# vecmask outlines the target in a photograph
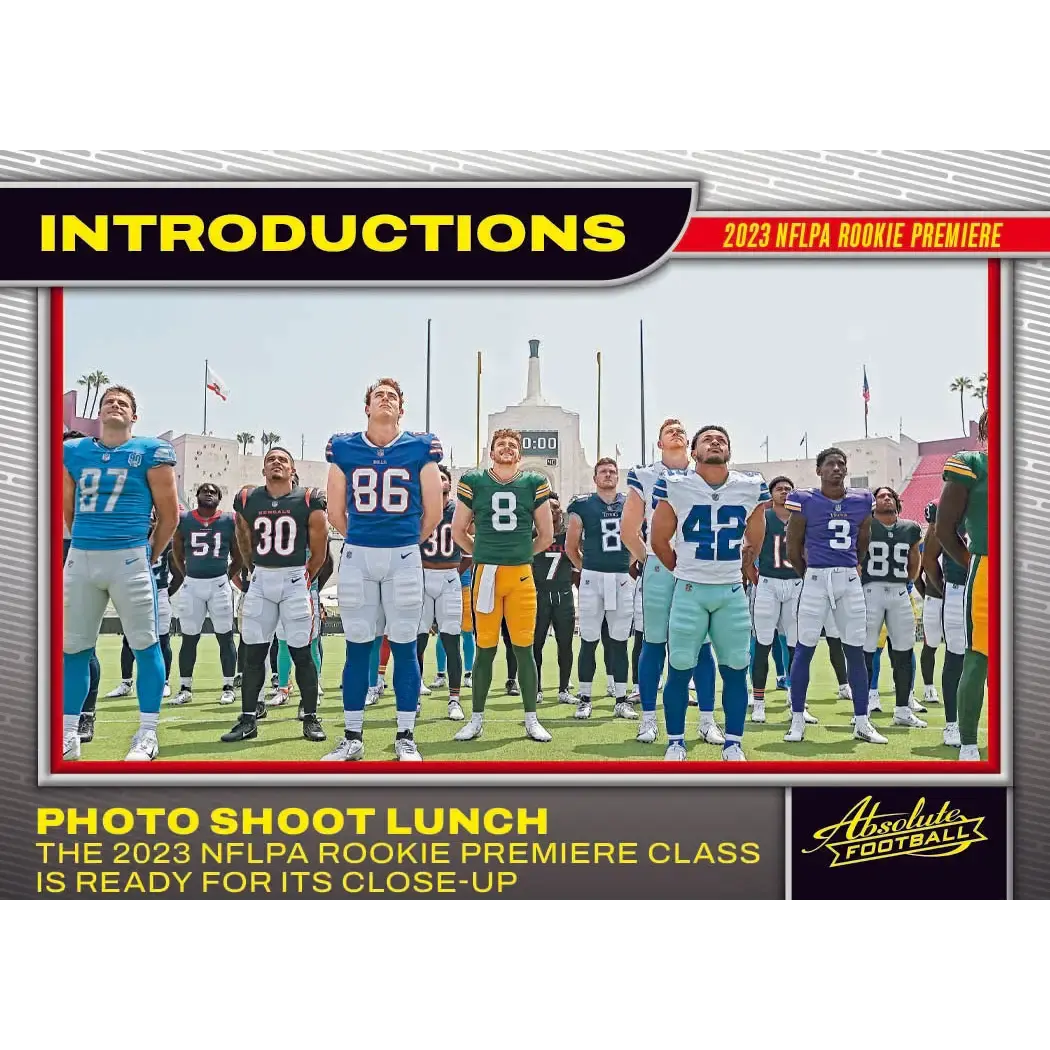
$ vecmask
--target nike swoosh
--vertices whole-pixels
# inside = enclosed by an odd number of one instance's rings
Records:
[[[300,582],[303,578],[304,577],[296,577],[291,580],[292,583],[296,583]]]
[[[410,556],[412,552],[407,552],[400,555],[401,559],[403,560]]]
[[[622,581],[620,584],[621,588],[622,587],[626,586],[628,581]]]
[[[742,585],[737,585],[732,588],[732,593],[735,593],[740,590]]]
[[[853,582],[858,578],[856,577],[849,577],[848,580],[848,582]]]
[[[519,582],[525,582],[530,578],[527,576],[525,577],[520,578]]]
[[[125,565],[131,565],[136,563],[138,559],[134,558],[129,560],[125,560]]]
[[[907,592],[906,590],[904,591],[899,592],[899,596],[904,596]]]

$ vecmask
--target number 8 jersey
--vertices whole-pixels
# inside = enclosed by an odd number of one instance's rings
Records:
[[[520,472],[508,481],[502,481],[490,471],[474,471],[464,474],[457,485],[457,498],[473,511],[475,536],[473,558],[476,565],[533,565],[533,516],[535,510],[550,498],[550,487],[544,475],[532,472]]]
[[[353,546],[388,549],[418,545],[423,510],[420,472],[428,462],[440,463],[443,454],[440,442],[434,434],[402,432],[387,446],[375,446],[363,432],[334,434],[326,447],[326,460],[342,469],[347,479],[348,526],[346,540]]]
[[[762,475],[730,470],[727,480],[720,486],[710,486],[698,473],[668,474],[658,480],[653,491],[654,502],[667,501],[674,510],[677,518],[677,527],[673,545],[676,555],[675,577],[690,582],[720,585],[741,583],[742,545],[747,521],[757,505],[770,501],[768,488]]]
[[[833,499],[824,495],[818,488],[792,491],[788,496],[785,504],[788,510],[803,517],[806,523],[805,556],[808,568],[830,568],[837,567],[858,568],[857,543],[860,527],[872,512],[873,496],[870,490],[847,489],[841,498]]]

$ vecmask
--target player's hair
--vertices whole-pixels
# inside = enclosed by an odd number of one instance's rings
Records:
[[[671,425],[677,425],[681,427],[683,426],[681,420],[676,417],[668,417],[663,420],[658,429],[658,440],[662,440],[662,434],[664,429]]]
[[[557,492],[552,491],[549,495],[548,499],[554,501],[560,502],[560,498]]]
[[[451,482],[452,480],[451,470],[447,465],[443,464],[439,464],[438,468],[441,474]]]
[[[690,452],[695,451],[696,445],[699,438],[703,433],[710,431],[717,431],[724,435],[730,452],[731,452],[731,441],[728,432],[722,425],[705,425],[699,428],[694,435],[690,444]]]
[[[293,454],[287,449],[282,446],[273,445],[268,449],[264,455],[264,463],[270,454],[277,451],[285,453],[289,458],[293,466],[293,475],[294,473],[294,466],[295,462]]]
[[[789,477],[782,475],[778,475],[772,479],[768,486],[770,493],[772,493],[773,489],[779,484],[785,482],[793,489],[795,488],[794,482]]]
[[[494,432],[490,441],[489,453],[491,453],[497,440],[506,437],[512,437],[517,443],[520,452],[522,446],[522,437],[520,431],[512,428],[500,428]]]
[[[980,441],[986,444],[988,440],[988,418],[989,412],[987,408],[983,411],[978,423],[978,437]]]
[[[817,469],[820,469],[827,458],[832,455],[838,455],[842,457],[844,461],[848,463],[848,458],[845,452],[840,448],[832,446],[820,451],[817,456],[816,463]]]
[[[76,430],[70,430],[63,433],[63,442],[85,437],[86,435]]]
[[[372,394],[380,386],[388,386],[392,388],[397,392],[400,406],[403,411],[405,404],[405,399],[403,390],[397,380],[391,377],[381,377],[371,384],[366,390],[364,400],[365,407],[369,407]]]
[[[131,403],[134,415],[137,415],[137,401],[133,392],[128,387],[121,385],[111,385],[103,392],[99,401],[99,411],[106,399],[111,393],[121,393],[126,395]]]
[[[893,496],[897,512],[900,513],[902,506],[899,494],[890,486],[880,486],[873,491],[873,503],[877,499],[880,492],[887,491]]]
[[[213,481],[207,481],[207,480],[199,484],[194,494],[198,496],[203,488],[212,488],[219,492],[221,498],[222,493],[222,489],[219,484]]]
[[[593,476],[596,478],[599,468],[605,465],[612,465],[618,469],[618,466],[614,458],[609,457],[602,457],[595,464]]]
[[[291,480],[293,487],[298,487],[300,482],[299,476],[294,469],[291,476]]]

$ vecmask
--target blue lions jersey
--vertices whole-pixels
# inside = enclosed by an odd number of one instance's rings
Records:
[[[390,549],[418,544],[423,511],[420,472],[427,463],[439,463],[443,455],[440,441],[432,434],[403,432],[388,446],[375,446],[362,432],[333,435],[326,449],[326,460],[342,469],[347,479],[348,527],[346,541],[355,546]]]
[[[156,438],[134,437],[112,449],[95,439],[86,437],[65,442],[63,446],[63,461],[76,486],[71,544],[73,549],[94,550],[115,550],[145,546],[148,542],[153,501],[147,477],[148,471],[156,466],[176,464],[176,454],[171,444]]]

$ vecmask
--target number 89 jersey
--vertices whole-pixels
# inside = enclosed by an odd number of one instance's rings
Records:
[[[402,432],[387,446],[376,446],[362,432],[335,434],[326,447],[326,460],[340,468],[346,476],[348,526],[346,540],[350,545],[384,549],[393,549],[419,544],[423,508],[420,472],[428,462],[439,463],[443,454],[440,442],[434,434]]]
[[[270,568],[304,567],[309,559],[309,517],[316,510],[325,510],[327,503],[325,492],[315,488],[294,488],[289,494],[274,498],[263,485],[255,488],[246,487],[239,491],[233,502],[234,511],[247,522],[252,534],[252,559],[255,566]]]
[[[626,498],[624,494],[618,493],[613,501],[607,503],[595,493],[573,500],[567,510],[567,515],[579,517],[583,530],[582,549],[583,569],[606,573],[627,573],[630,563],[630,555],[621,538],[621,520]]]
[[[921,530],[916,522],[900,518],[889,527],[873,516],[868,549],[862,569],[862,583],[890,582],[903,584],[908,582],[908,560],[911,549],[920,540]]]
[[[653,494],[654,502],[668,501],[677,516],[677,528],[673,544],[676,555],[675,577],[692,582],[722,585],[741,583],[742,543],[748,518],[758,505],[769,501],[770,497],[766,483],[760,474],[731,471],[725,483],[713,488],[699,474],[666,475],[657,481]]]

